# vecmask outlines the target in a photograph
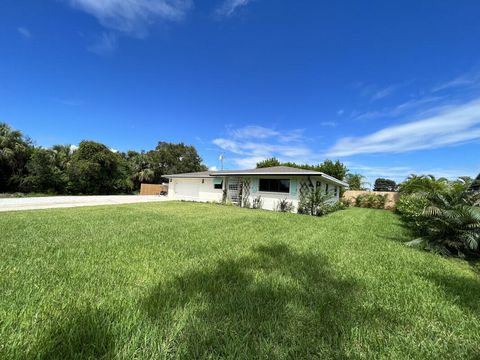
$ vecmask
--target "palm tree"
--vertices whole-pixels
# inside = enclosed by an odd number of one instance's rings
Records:
[[[359,174],[352,174],[350,173],[346,175],[345,180],[349,185],[349,189],[352,190],[365,190],[365,188],[370,184],[364,181],[366,179],[363,175]]]
[[[13,129],[8,125],[4,123],[0,123],[0,192],[8,190],[12,188],[16,178],[18,179],[19,176],[23,170],[30,153],[31,145],[29,140],[25,140],[21,132]]]
[[[436,248],[445,253],[450,253],[453,251],[460,253],[478,253],[480,245],[480,192],[473,193],[468,191],[463,190],[453,187],[449,191],[443,192],[431,192],[424,195],[429,204],[424,210],[423,215],[426,221],[424,240],[426,240],[430,247]]]

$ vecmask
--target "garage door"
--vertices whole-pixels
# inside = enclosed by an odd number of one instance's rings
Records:
[[[178,183],[176,184],[175,185],[175,192],[176,196],[187,197],[198,198],[199,192],[199,184],[191,183]]]

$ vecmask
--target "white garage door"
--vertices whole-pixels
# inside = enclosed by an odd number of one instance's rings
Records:
[[[199,184],[191,183],[176,183],[175,186],[175,194],[178,196],[185,197],[198,198],[199,194]]]

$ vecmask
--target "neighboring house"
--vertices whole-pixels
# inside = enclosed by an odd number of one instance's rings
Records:
[[[339,201],[340,189],[348,187],[348,184],[335,178],[320,172],[284,166],[275,166],[277,167],[260,168],[248,170],[231,170],[198,172],[182,174],[164,175],[169,181],[169,188],[168,197],[174,200],[187,200],[205,202],[215,202],[228,201],[241,206],[250,207],[256,198],[261,197],[264,209],[275,210],[280,200],[286,199],[292,202],[297,210],[300,198],[305,195],[313,188],[320,188],[324,194],[330,194],[333,202]]]

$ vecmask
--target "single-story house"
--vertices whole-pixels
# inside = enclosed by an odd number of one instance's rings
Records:
[[[290,201],[297,210],[301,197],[314,188],[320,188],[323,193],[331,195],[331,203],[339,200],[341,188],[349,187],[347,183],[321,172],[283,166],[267,167],[247,170],[230,170],[197,172],[180,174],[164,175],[169,181],[168,197],[173,200],[185,200],[205,202],[218,202],[227,201],[245,207],[251,207],[260,196],[263,209],[275,210],[280,200]]]

